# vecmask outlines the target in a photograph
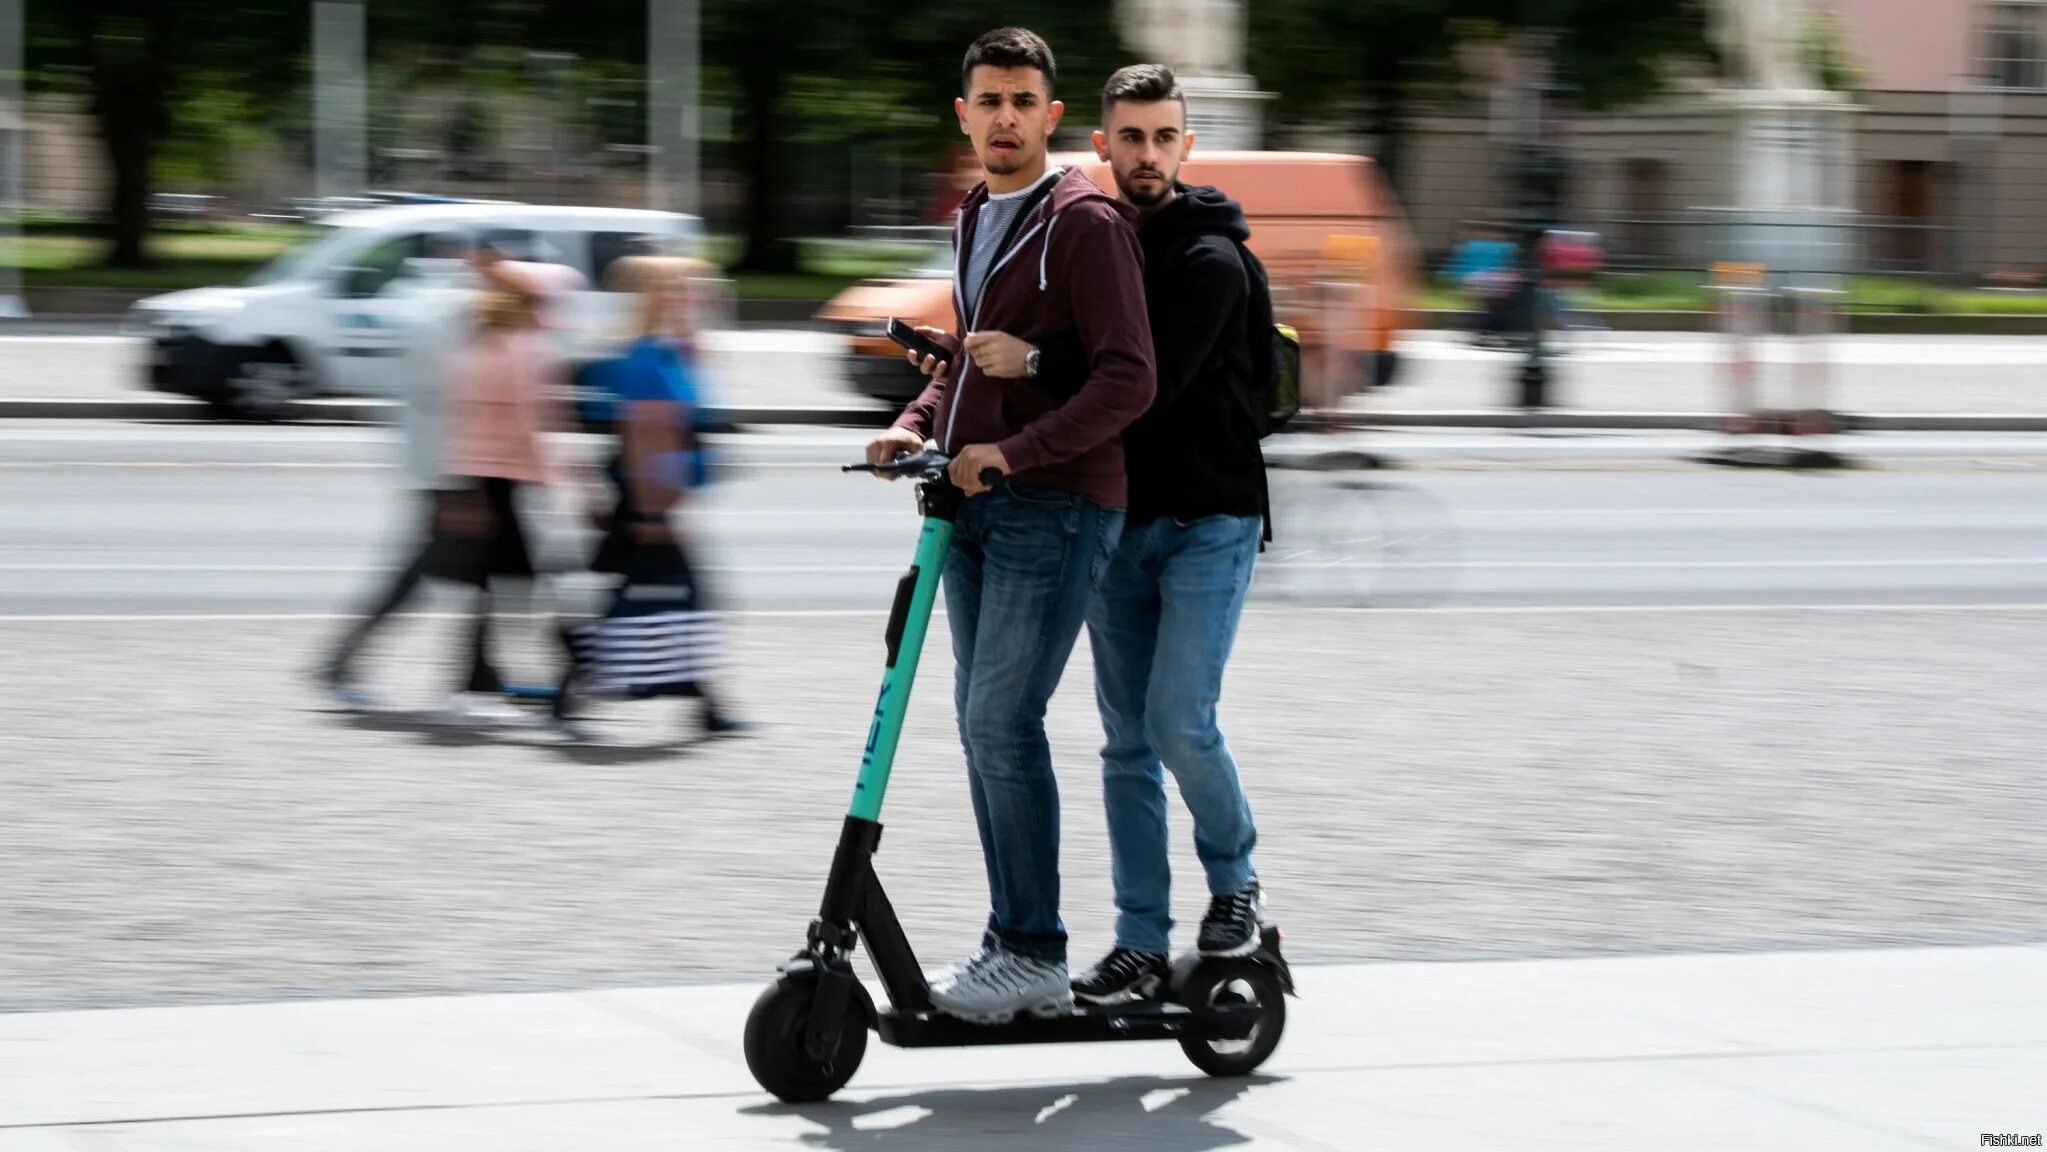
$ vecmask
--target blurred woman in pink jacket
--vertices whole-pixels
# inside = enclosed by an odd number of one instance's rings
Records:
[[[502,699],[504,685],[490,658],[491,582],[496,578],[532,579],[536,572],[518,509],[522,487],[563,483],[564,467],[543,442],[548,435],[571,431],[570,415],[561,393],[567,369],[543,329],[542,314],[549,297],[569,286],[563,280],[578,275],[566,268],[509,261],[485,247],[471,261],[486,286],[475,313],[475,334],[451,365],[444,415],[444,467],[451,484],[440,496],[429,574],[477,587],[466,675],[446,714],[452,722],[509,719],[519,714]]]

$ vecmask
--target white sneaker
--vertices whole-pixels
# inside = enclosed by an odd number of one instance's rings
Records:
[[[536,721],[540,728],[564,744],[575,745],[593,744],[597,742],[595,734],[579,720],[547,716]]]
[[[496,696],[482,693],[465,693],[453,697],[436,715],[436,722],[447,726],[472,727],[515,722],[525,717],[518,709]]]
[[[1073,1002],[1066,964],[1035,960],[1000,949],[981,951],[953,969],[931,992],[932,1005],[947,1014],[978,1024],[1007,1024],[1021,1012],[1042,1017],[1056,1016],[1071,1010]]]

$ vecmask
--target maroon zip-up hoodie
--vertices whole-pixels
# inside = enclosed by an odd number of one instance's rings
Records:
[[[1107,196],[1080,169],[1067,169],[1014,230],[1015,239],[992,262],[973,315],[967,314],[960,282],[987,186],[979,185],[963,200],[955,230],[955,335],[998,330],[1041,347],[1056,341],[1077,342],[1086,376],[1075,380],[996,378],[983,374],[965,351],[897,418],[896,425],[937,441],[948,454],[974,444],[994,443],[1018,480],[1076,492],[1104,507],[1123,508],[1128,503],[1121,431],[1149,408],[1155,392],[1155,365],[1133,209]]]

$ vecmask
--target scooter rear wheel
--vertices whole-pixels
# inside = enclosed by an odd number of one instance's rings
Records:
[[[1255,1004],[1261,1013],[1249,1036],[1241,1040],[1180,1039],[1179,1044],[1194,1066],[1214,1077],[1247,1076],[1265,1062],[1277,1048],[1283,1033],[1286,1019],[1285,989],[1278,975],[1268,966],[1254,960],[1203,960],[1188,977],[1177,998],[1190,1008]]]
[[[747,1065],[761,1087],[786,1103],[818,1102],[829,1098],[850,1080],[863,1059],[867,1041],[867,1026],[859,1003],[848,998],[836,1050],[822,1063],[807,1053],[805,1041],[814,1002],[815,981],[786,975],[765,989],[754,1004],[746,1024],[743,1047]]]

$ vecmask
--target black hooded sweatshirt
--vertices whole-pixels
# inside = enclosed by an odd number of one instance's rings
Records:
[[[1177,184],[1175,198],[1141,223],[1137,235],[1143,251],[1146,302],[1156,366],[1156,395],[1150,409],[1122,432],[1128,479],[1128,516],[1132,522],[1165,517],[1188,521],[1216,515],[1257,516],[1266,513],[1266,484],[1256,416],[1263,399],[1253,395],[1247,308],[1250,280],[1236,246],[1251,235],[1241,207],[1214,187]],[[1070,373],[1079,349],[1056,340],[1041,349],[1041,374]]]

